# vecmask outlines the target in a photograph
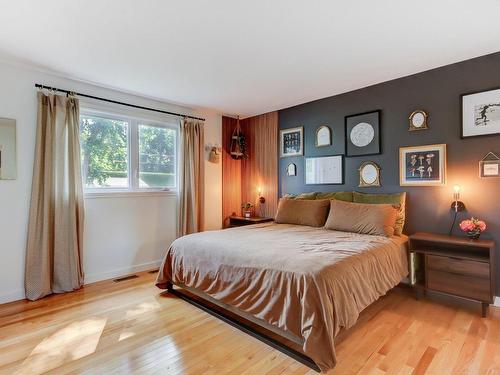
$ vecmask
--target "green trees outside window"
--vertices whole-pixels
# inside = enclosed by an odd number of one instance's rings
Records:
[[[145,188],[159,188],[174,187],[176,183],[176,143],[177,131],[172,128],[156,125],[142,124],[134,120],[113,119],[102,116],[80,115],[80,133],[82,168],[82,176],[85,188],[111,188],[128,189],[132,187]],[[132,173],[131,170],[137,170],[137,174]]]

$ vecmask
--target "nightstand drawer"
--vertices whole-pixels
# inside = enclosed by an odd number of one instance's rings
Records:
[[[463,275],[435,270],[436,269],[428,269],[426,277],[427,284],[427,288],[433,290],[482,301],[490,302],[491,298],[490,291],[490,280],[488,279],[475,276]]]
[[[489,280],[490,276],[489,263],[443,256],[427,255],[427,265],[428,269],[451,273],[455,274],[472,276],[487,279]]]

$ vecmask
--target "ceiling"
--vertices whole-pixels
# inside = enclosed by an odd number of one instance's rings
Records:
[[[500,50],[500,0],[421,0],[417,1],[383,0],[316,1],[312,0],[193,0],[173,1],[151,0],[54,0],[38,1],[3,1],[0,16],[0,54],[20,59],[65,76],[188,106],[212,108],[227,114],[254,115],[333,95]]]

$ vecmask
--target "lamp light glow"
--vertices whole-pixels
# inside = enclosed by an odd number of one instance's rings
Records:
[[[452,235],[458,212],[464,211],[465,209],[465,205],[462,201],[458,200],[460,199],[460,193],[461,189],[460,185],[454,185],[453,188],[454,193],[453,194],[453,201],[451,205],[451,210],[454,211],[453,221],[450,228],[449,233],[450,237]]]
[[[257,188],[258,192],[259,201],[261,204],[265,203],[265,199],[262,195],[262,190],[260,186]]]
[[[460,194],[461,188],[459,184],[453,186],[454,193],[453,194],[453,201],[451,207],[455,212],[457,212],[465,210],[465,206],[463,202],[460,201]]]

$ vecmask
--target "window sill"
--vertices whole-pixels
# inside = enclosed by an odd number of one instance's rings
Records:
[[[110,198],[122,198],[145,197],[152,197],[173,196],[177,196],[177,191],[148,190],[138,191],[118,191],[108,191],[84,192],[84,199]]]

